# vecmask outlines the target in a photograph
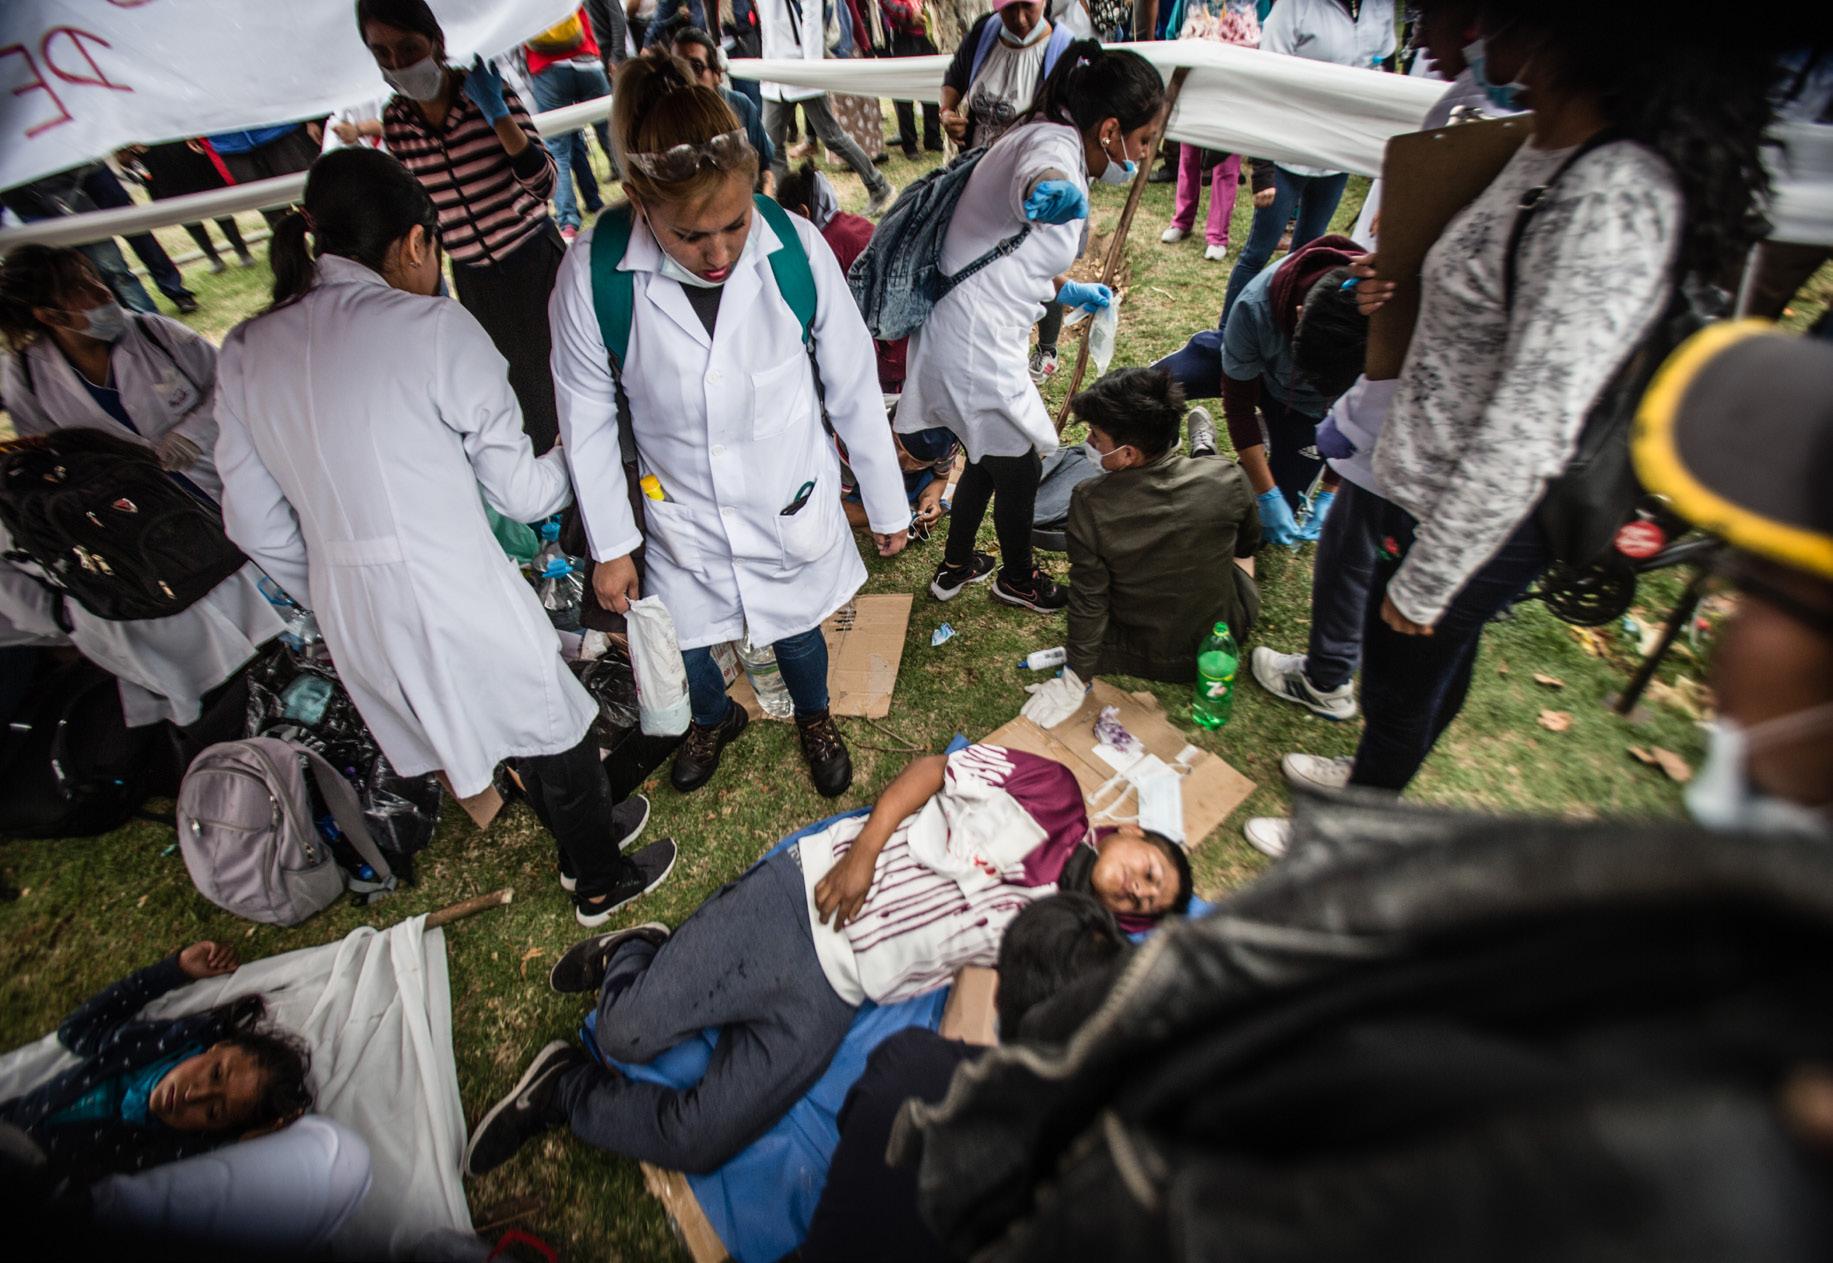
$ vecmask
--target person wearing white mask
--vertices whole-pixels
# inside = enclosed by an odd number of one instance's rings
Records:
[[[823,621],[852,598],[866,577],[841,507],[839,463],[823,417],[845,444],[879,554],[891,557],[905,546],[911,516],[877,378],[873,344],[832,252],[812,224],[753,194],[759,161],[731,108],[678,58],[644,57],[622,66],[613,92],[612,139],[632,204],[606,213],[566,258],[551,307],[561,431],[595,565],[591,582],[601,605],[621,614],[639,596],[659,596],[673,619],[686,669],[693,721],[672,766],[672,784],[688,793],[712,778],[724,747],[744,730],[747,713],[732,702],[709,648],[747,636],[755,646],[773,646],[815,789],[833,798],[852,782],[850,755],[829,710]],[[645,487],[640,525],[628,495],[627,462]],[[600,313],[620,304],[626,318],[622,339],[600,322]],[[633,553],[643,545],[646,571],[640,578]]]
[[[436,208],[441,246],[451,259],[454,291],[509,363],[510,381],[538,456],[552,447],[557,431],[553,386],[547,365],[552,345],[544,313],[566,245],[547,207],[557,188],[556,168],[518,94],[497,66],[478,60],[469,69],[447,65],[444,33],[425,0],[359,0],[355,10],[360,35],[395,94],[381,112],[384,144],[425,186]]]
[[[945,555],[928,589],[937,600],[950,601],[968,585],[994,579],[995,560],[974,548],[977,533],[991,504],[1002,555],[993,597],[1005,603],[1048,614],[1063,609],[1068,597],[1033,561],[1030,535],[1043,454],[1057,448],[1057,433],[1027,366],[1029,333],[1051,301],[1097,311],[1113,301],[1109,287],[1070,279],[1068,273],[1080,254],[1090,179],[1124,185],[1149,150],[1164,114],[1164,86],[1157,70],[1138,54],[1083,41],[1072,44],[1048,76],[1031,110],[983,155],[967,180],[944,237],[941,265],[946,274],[970,273],[943,297],[910,340],[907,377],[895,424],[900,434],[946,426],[963,442],[969,462],[956,490]]]
[[[580,925],[595,926],[665,879],[676,848],[669,839],[620,855],[647,824],[648,805],[640,796],[615,805],[591,727],[599,708],[562,660],[558,638],[532,589],[492,535],[485,504],[513,522],[540,521],[570,503],[566,468],[558,452],[534,456],[500,357],[477,321],[461,306],[435,296],[441,274],[434,205],[422,186],[392,155],[355,146],[324,155],[311,168],[301,208],[283,219],[274,237],[275,304],[227,337],[220,366],[218,462],[224,476],[224,522],[230,538],[315,615],[344,687],[390,763],[405,777],[442,770],[456,797],[470,797],[490,788],[498,764],[511,761],[537,814],[557,838],[561,887],[571,893]]]

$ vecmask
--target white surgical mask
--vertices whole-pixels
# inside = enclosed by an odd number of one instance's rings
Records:
[[[87,327],[83,331],[90,337],[111,344],[119,340],[126,332],[128,321],[127,315],[117,302],[109,301],[92,308],[85,313]]]
[[[1085,441],[1083,445],[1084,451],[1088,460],[1104,472],[1117,472],[1108,468],[1105,463],[1105,458],[1121,450],[1118,446],[1108,453],[1104,453],[1097,449],[1091,441]]]
[[[1464,47],[1463,54],[1477,85],[1494,108],[1509,112],[1517,112],[1521,110],[1520,94],[1525,85],[1515,81],[1503,84],[1494,84],[1488,76],[1486,61],[1486,43],[1481,37]]]
[[[1032,46],[1048,36],[1049,30],[1047,22],[1041,18],[1023,38],[1013,36],[1010,30],[1001,23],[1000,40],[1009,47],[1018,48],[1026,48]]]
[[[1128,158],[1115,159],[1103,141],[1102,152],[1108,159],[1107,165],[1096,179],[1101,183],[1112,185],[1128,185],[1133,179],[1137,171],[1137,164]],[[1124,156],[1124,141],[1122,151]]]
[[[749,256],[757,237],[754,224],[752,232],[748,234],[740,255],[730,267],[724,280],[714,281],[703,277],[681,264],[657,241],[658,248],[662,253],[661,274],[684,285],[707,289],[720,288]]]
[[[1710,828],[1765,833],[1794,833],[1833,836],[1833,817],[1826,808],[1812,808],[1764,793],[1749,781],[1749,760],[1752,750],[1797,741],[1824,730],[1833,730],[1833,703],[1775,718],[1746,729],[1732,720],[1721,717],[1709,729],[1707,757],[1684,794],[1687,808],[1696,821]]]
[[[383,69],[382,74],[386,82],[400,94],[417,101],[429,101],[438,97],[444,82],[443,68],[434,56],[430,56],[399,70]]]

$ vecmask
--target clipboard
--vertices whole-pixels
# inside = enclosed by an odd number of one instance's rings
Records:
[[[1532,131],[1531,113],[1394,136],[1386,144],[1382,174],[1382,201],[1376,266],[1379,278],[1397,283],[1395,294],[1371,319],[1364,372],[1372,380],[1389,380],[1400,376],[1419,310],[1423,261],[1451,219],[1488,187]]]

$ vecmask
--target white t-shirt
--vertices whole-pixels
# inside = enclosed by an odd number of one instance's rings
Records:
[[[966,95],[965,104],[976,124],[968,142],[970,148],[990,145],[1006,132],[1021,113],[1029,107],[1035,98],[1041,79],[1048,36],[1020,49],[1008,44],[1002,35],[994,43]]]

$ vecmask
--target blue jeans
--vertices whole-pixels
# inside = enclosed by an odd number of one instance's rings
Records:
[[[612,91],[603,67],[594,58],[554,62],[532,77],[532,88],[538,110],[543,112],[606,96]],[[561,227],[579,228],[582,221],[573,190],[574,165],[578,163],[589,179],[590,169],[583,131],[575,131],[551,140],[549,147],[556,165],[555,218]],[[592,125],[606,154],[612,153],[607,120]]]
[[[143,264],[161,292],[171,299],[195,297],[184,285],[180,271],[151,232],[141,232],[125,238]],[[82,187],[96,206],[107,209],[134,206],[133,200],[114,173],[104,165],[96,164],[83,178]]]
[[[1307,679],[1317,690],[1330,691],[1350,681],[1360,663],[1365,613],[1379,549],[1380,518],[1388,503],[1377,495],[1346,480],[1339,487],[1317,544],[1311,600],[1311,619],[1305,669]]]
[[[827,684],[828,654],[820,626],[776,642],[774,648],[779,671],[792,699],[797,717],[808,717],[826,710],[829,703]],[[723,676],[707,647],[683,650],[693,723],[707,727],[719,724],[725,717],[730,704]]]
[[[1255,210],[1248,241],[1229,279],[1219,326],[1225,328],[1228,314],[1240,292],[1270,262],[1288,221],[1296,210],[1297,220],[1292,239],[1293,250],[1325,234],[1348,180],[1346,173],[1314,177],[1297,175],[1275,166],[1275,196],[1271,205]]]

